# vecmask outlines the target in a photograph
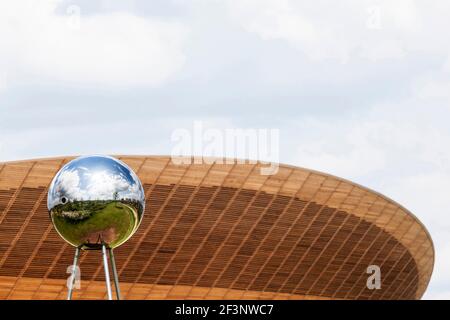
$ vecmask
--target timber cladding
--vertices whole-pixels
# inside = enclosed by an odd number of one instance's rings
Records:
[[[424,226],[407,210],[382,195],[345,180],[322,173],[296,167],[281,165],[277,174],[266,176],[259,174],[263,164],[232,164],[210,163],[177,165],[165,156],[117,156],[138,174],[146,191],[146,209],[140,228],[128,242],[115,250],[123,298],[128,299],[324,299],[419,299],[423,294],[431,277],[434,261],[434,251],[432,241]],[[0,299],[65,299],[66,291],[67,267],[72,263],[74,248],[64,242],[53,229],[46,207],[47,188],[58,169],[73,157],[0,163]],[[103,298],[105,293],[100,252],[82,252],[80,263],[82,281],[81,289],[74,292],[74,298]],[[368,265],[381,266],[382,286],[380,290],[369,290],[366,285]]]

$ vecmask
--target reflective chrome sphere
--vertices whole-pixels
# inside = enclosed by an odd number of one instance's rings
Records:
[[[73,246],[80,247],[84,249],[100,249],[102,244],[114,248],[124,243],[135,233],[141,221],[144,212],[145,196],[141,182],[134,172],[124,163],[111,157],[103,156],[88,156],[78,158],[65,165],[56,175],[49,188],[47,203],[53,225],[62,238]]]

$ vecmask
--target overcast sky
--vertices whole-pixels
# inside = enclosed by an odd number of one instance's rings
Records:
[[[171,0],[142,1],[106,0],[100,1],[16,0],[0,2],[0,161],[52,156],[98,153],[111,154],[170,154],[173,146],[170,135],[178,128],[192,129],[193,121],[202,121],[205,126],[213,128],[274,128],[280,130],[280,161],[341,176],[384,193],[414,212],[430,231],[436,248],[436,262],[433,277],[425,298],[450,298],[450,73],[450,1],[376,0],[307,1],[269,0]]]

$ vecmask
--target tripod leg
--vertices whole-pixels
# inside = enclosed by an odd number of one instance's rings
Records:
[[[73,267],[71,275],[70,282],[71,282],[68,288],[68,295],[67,300],[72,300],[73,287],[74,287],[76,279],[77,268],[78,258],[79,260],[80,249],[78,246],[75,251],[74,259],[73,263]]]
[[[112,293],[110,279],[108,263],[107,254],[107,250],[105,245],[103,243],[102,246],[102,252],[105,275],[105,278],[108,296],[108,300],[112,300]]]
[[[121,298],[120,295],[120,291],[118,275],[115,260],[113,250],[111,247],[109,250],[109,255],[112,269],[115,288],[117,299],[118,300],[122,299]]]

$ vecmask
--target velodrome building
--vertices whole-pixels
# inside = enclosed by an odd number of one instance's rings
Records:
[[[327,174],[281,164],[276,175],[260,175],[263,164],[220,163],[176,164],[167,156],[117,156],[134,170],[141,179],[146,193],[146,209],[140,228],[130,240],[115,250],[123,299],[420,299],[426,290],[433,270],[434,252],[432,240],[422,223],[409,211],[383,195],[351,182]],[[55,173],[73,157],[0,163],[0,299],[66,299],[67,268],[72,264],[74,249],[60,238],[52,226],[47,209],[47,189]],[[104,299],[106,295],[100,251],[82,252],[80,259],[81,285],[73,294],[73,299]],[[375,264],[381,268],[381,288],[373,291],[367,287],[367,267]]]

